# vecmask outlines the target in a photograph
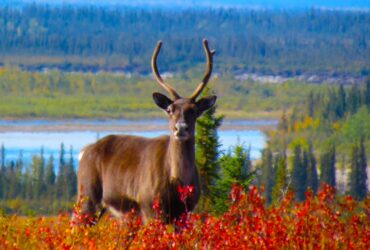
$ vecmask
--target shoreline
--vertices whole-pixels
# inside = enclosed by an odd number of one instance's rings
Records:
[[[147,119],[143,120],[132,120],[122,119],[118,120],[110,119],[99,119],[91,120],[85,119],[67,120],[45,119],[15,119],[9,120],[0,120],[0,133],[17,132],[33,133],[44,132],[79,132],[83,131],[106,132],[127,132],[166,131],[168,130],[168,125],[166,120],[162,119],[157,119],[151,120]],[[223,122],[219,130],[233,130],[237,131],[246,130],[262,130],[262,131],[274,129],[277,125],[277,120],[252,120],[246,119],[242,120],[240,119],[236,120],[228,119]]]

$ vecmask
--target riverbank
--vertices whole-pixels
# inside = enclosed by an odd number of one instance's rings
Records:
[[[145,120],[108,119],[100,120],[89,120],[85,119],[69,120],[48,120],[44,119],[42,120],[28,119],[26,120],[17,119],[13,120],[0,120],[0,133],[13,132],[73,132],[84,131],[107,132],[133,132],[158,131],[162,130],[165,131],[168,129],[168,125],[167,121],[163,119]],[[268,130],[273,129],[277,126],[278,120],[225,120],[220,128],[222,131],[231,130],[239,131],[246,130]]]

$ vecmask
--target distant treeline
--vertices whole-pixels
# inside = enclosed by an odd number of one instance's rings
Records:
[[[320,183],[326,183],[337,188],[340,192],[347,193],[358,199],[364,199],[368,192],[367,187],[368,165],[370,142],[370,79],[365,86],[360,87],[356,85],[347,88],[334,86],[328,92],[312,92],[306,97],[305,108],[297,108],[288,114],[284,113],[281,118],[278,129],[268,133],[268,144],[262,155],[262,160],[257,167],[259,171],[258,182],[265,187],[264,194],[268,202],[285,195],[287,190],[293,190],[298,200],[304,200],[307,189],[311,189],[316,194]]]
[[[310,72],[350,73],[360,75],[369,75],[370,41],[370,12],[322,10],[315,9],[299,11],[215,9],[187,10],[146,10],[135,8],[121,8],[117,9],[96,7],[70,7],[66,6],[54,7],[39,5],[29,5],[22,8],[14,8],[4,7],[0,8],[0,63],[11,63],[32,69],[39,69],[43,67],[58,67],[65,70],[96,70],[100,69],[150,72],[149,61],[156,43],[160,39],[164,41],[163,54],[159,57],[161,70],[180,71],[203,64],[205,60],[201,43],[203,38],[208,38],[211,44],[218,52],[215,62],[217,70],[224,72],[253,71],[291,75]]]
[[[52,154],[46,159],[42,147],[39,155],[34,155],[30,164],[25,163],[23,158],[22,151],[20,151],[18,159],[14,161],[7,161],[6,156],[6,150],[4,145],[1,145],[0,152],[0,211],[2,208],[6,212],[15,212],[24,214],[36,212],[41,213],[55,213],[70,209],[76,196],[77,186],[77,178],[71,146],[69,158],[66,156],[66,152],[63,142],[60,148],[59,158],[56,165]]]
[[[335,188],[341,193],[345,193],[350,195],[357,199],[362,200],[366,198],[368,192],[367,183],[367,167],[368,169],[365,144],[368,139],[364,134],[360,139],[351,145],[351,152],[349,157],[345,158],[337,152],[336,144],[332,144],[320,153],[316,152],[312,142],[306,143],[292,143],[288,151],[286,147],[277,151],[272,151],[270,146],[263,150],[261,162],[256,166],[258,175],[257,176],[258,184],[265,188],[263,192],[267,202],[275,202],[280,200],[286,195],[289,190],[293,191],[297,200],[302,201],[306,199],[306,191],[311,190],[315,195],[319,188],[319,186],[325,183]]]
[[[291,144],[306,144],[313,143],[320,153],[335,144],[338,151],[345,153],[343,157],[350,154],[351,147],[363,137],[364,143],[370,146],[370,80],[369,78],[364,86],[354,85],[350,87],[343,87],[343,85],[333,87],[325,92],[319,91],[309,93],[305,100],[305,104],[300,108],[295,108],[288,114],[283,114],[281,117],[278,131],[275,131],[270,134],[271,138],[270,143],[276,149],[283,148]]]

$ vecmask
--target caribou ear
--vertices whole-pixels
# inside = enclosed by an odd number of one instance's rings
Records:
[[[167,107],[173,103],[173,101],[171,100],[166,96],[160,93],[156,92],[152,94],[153,98],[153,99],[157,106],[166,111],[169,108]]]
[[[198,111],[198,115],[200,115],[205,111],[214,106],[215,102],[216,104],[217,96],[212,95],[214,96],[210,96],[199,99],[196,103],[196,104]]]

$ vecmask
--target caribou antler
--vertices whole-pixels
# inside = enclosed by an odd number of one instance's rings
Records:
[[[205,87],[210,77],[212,72],[213,62],[213,55],[215,54],[215,50],[210,51],[208,46],[208,42],[205,38],[203,41],[203,46],[206,53],[207,59],[207,67],[205,72],[203,78],[202,82],[200,84],[194,92],[189,98],[192,100],[194,100],[198,97]]]
[[[158,42],[153,54],[151,64],[153,73],[158,83],[168,92],[170,93],[175,100],[180,98],[179,94],[174,90],[171,86],[164,82],[163,78],[160,76],[157,65],[157,58],[160,51],[162,45],[162,41],[158,41]]]

